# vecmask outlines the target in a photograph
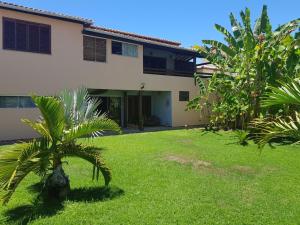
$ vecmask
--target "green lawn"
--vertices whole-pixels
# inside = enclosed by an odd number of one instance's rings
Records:
[[[15,224],[23,219],[23,224],[48,224],[52,225],[73,224],[96,224],[113,225],[124,224],[137,225],[151,224],[155,225],[180,224],[186,225],[195,224],[228,224],[232,225],[251,224],[281,224],[285,225],[300,224],[300,151],[299,146],[279,146],[273,149],[267,147],[260,153],[254,144],[244,147],[234,144],[231,132],[205,133],[195,128],[194,130],[180,130],[102,137],[94,141],[97,145],[104,147],[104,157],[112,169],[113,177],[110,190],[103,189],[103,180],[91,181],[92,167],[83,161],[76,159],[69,159],[69,165],[65,165],[66,171],[70,176],[72,189],[69,199],[60,204],[42,205],[34,205],[35,193],[35,184],[39,179],[34,175],[27,178],[21,185],[7,206],[0,208],[1,215],[0,220],[3,224]]]

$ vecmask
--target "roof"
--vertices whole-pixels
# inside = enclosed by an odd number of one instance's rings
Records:
[[[197,73],[201,75],[203,76],[201,77],[211,77],[214,73],[218,71],[218,67],[214,65],[209,62],[206,62],[202,63],[198,65],[197,66]]]
[[[198,54],[195,50],[187,48],[182,47],[181,48],[180,43],[166,40],[162,39],[144,36],[115,30],[98,27],[92,26],[90,27],[86,27],[83,32],[84,34],[94,36],[98,36],[106,38],[110,38],[122,41],[127,41],[132,43],[141,44],[147,46],[156,46],[161,48],[165,48],[172,49],[175,51],[180,51],[180,52],[184,51],[189,54]]]
[[[6,2],[0,1],[0,9],[4,9],[16,11],[24,13],[26,13],[41,16],[43,16],[51,18],[63,20],[71,22],[79,23],[85,25],[90,25],[94,22],[93,21],[89,19],[85,19],[80,17],[71,16],[59,13],[56,13],[42,10],[28,7],[18,5]]]
[[[0,9],[5,9],[25,13],[41,16],[77,23],[84,25],[83,33],[85,34],[94,35],[113,38],[124,41],[132,42],[134,43],[152,46],[156,46],[162,48],[166,48],[171,49],[176,52],[176,51],[185,52],[189,54],[199,54],[195,50],[187,48],[181,47],[181,43],[164,39],[158,38],[132,33],[102,27],[94,26],[92,20],[79,17],[71,16],[59,13],[56,13],[38,9],[17,5],[12,3],[4,2],[0,0]]]
[[[90,28],[100,31],[108,32],[118,34],[127,36],[137,38],[139,38],[151,41],[158,42],[170,45],[179,46],[182,44],[179,42],[172,41],[164,39],[154,37],[146,36],[138,34],[126,32],[118,30],[101,27],[95,26],[90,26]]]

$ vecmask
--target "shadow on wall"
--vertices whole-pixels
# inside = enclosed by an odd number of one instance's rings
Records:
[[[39,197],[30,205],[25,205],[19,206],[15,208],[7,210],[5,213],[6,219],[7,217],[6,224],[27,224],[41,217],[49,217],[54,216],[60,211],[64,210],[64,201],[53,200],[51,201],[44,201]],[[114,199],[119,197],[124,194],[124,190],[117,187],[91,187],[89,188],[76,188],[71,190],[68,196],[67,201],[80,202],[87,202],[106,201]],[[29,191],[34,192],[41,192],[41,186],[39,183],[28,187]]]

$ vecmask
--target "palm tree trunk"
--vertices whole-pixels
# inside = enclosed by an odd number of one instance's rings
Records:
[[[66,197],[70,190],[70,184],[68,176],[65,173],[63,169],[61,159],[57,158],[53,160],[53,170],[52,174],[49,175],[46,181],[46,189],[48,197],[53,198],[59,199],[63,199]]]

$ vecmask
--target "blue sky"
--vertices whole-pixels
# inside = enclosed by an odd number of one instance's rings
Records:
[[[217,39],[221,41],[222,37],[214,28],[214,24],[217,23],[228,28],[230,27],[228,16],[231,11],[238,17],[240,11],[246,7],[251,9],[253,21],[260,13],[263,4],[268,5],[269,15],[272,23],[274,27],[278,25],[300,17],[300,0],[200,0],[105,0],[23,0],[7,0],[5,1],[23,5],[61,13],[93,19],[97,25],[115,29],[178,41],[185,47],[189,47],[195,44],[201,44],[201,39]]]

